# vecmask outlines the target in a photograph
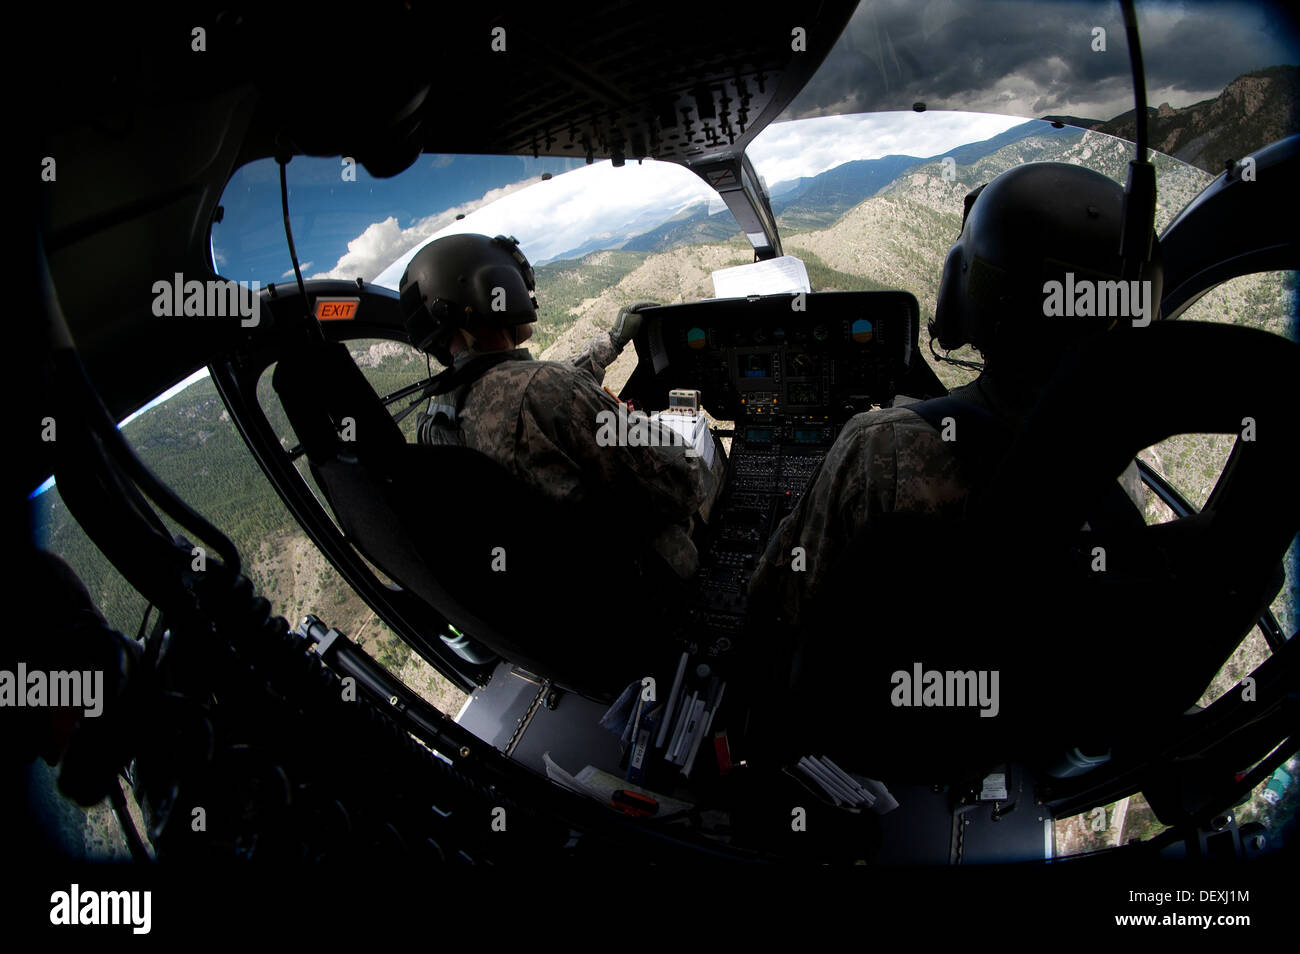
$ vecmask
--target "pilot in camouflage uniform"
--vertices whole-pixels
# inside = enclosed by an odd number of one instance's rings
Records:
[[[711,476],[698,457],[687,457],[685,446],[603,447],[595,440],[602,410],[619,413],[621,403],[602,387],[605,367],[622,351],[609,332],[593,338],[579,355],[566,362],[534,361],[526,348],[512,350],[508,359],[485,372],[467,390],[457,417],[459,437],[438,426],[423,430],[422,439],[429,443],[459,441],[497,460],[517,478],[559,503],[584,504],[594,486],[614,491],[625,504],[656,515],[663,527],[652,546],[684,578],[695,574],[699,558],[689,534],[692,516],[706,498]],[[480,352],[465,349],[453,359],[463,364]]]
[[[885,512],[912,511],[955,518],[960,516],[969,491],[952,450],[931,425],[904,406],[854,415],[844,427],[794,510],[777,527],[749,583],[755,606],[773,600],[783,622],[801,620],[801,611],[863,523]],[[952,396],[995,410],[976,383],[952,391]],[[793,548],[803,547],[803,570],[791,570]]]
[[[504,252],[514,253],[515,272],[532,292],[531,270],[518,250],[482,236],[449,236],[429,244],[413,259],[403,277],[404,311],[417,311],[409,289],[427,285],[422,295],[453,300],[458,314],[477,313],[447,336],[447,344],[434,353],[456,373],[488,362],[487,369],[469,376],[430,409],[437,417],[422,417],[420,441],[431,444],[464,444],[493,458],[521,481],[557,503],[577,505],[613,500],[627,511],[609,516],[613,532],[633,518],[648,526],[653,548],[683,579],[696,573],[699,556],[689,535],[693,516],[712,489],[712,475],[699,457],[686,455],[688,448],[652,423],[647,428],[648,446],[601,446],[596,437],[607,414],[627,414],[627,408],[601,386],[606,367],[619,355],[640,325],[639,303],[622,310],[612,331],[594,337],[578,355],[567,361],[537,361],[520,344],[529,337],[537,313],[529,300],[516,307],[513,326],[488,309],[475,308],[474,287],[512,289],[509,270],[491,265]]]
[[[1123,193],[1119,184],[1082,167],[1057,163],[1029,163],[1006,172],[967,197],[962,233],[946,260],[932,332],[948,350],[969,342],[981,350],[987,362],[978,380],[953,390],[949,396],[987,411],[1014,429],[1025,419],[1067,345],[1080,336],[1105,331],[1110,319],[1058,319],[1051,328],[1042,314],[1043,280],[1065,264],[1080,272],[1117,276]],[[884,512],[915,512],[955,519],[961,516],[970,491],[953,448],[932,425],[905,406],[914,400],[900,396],[891,408],[860,413],[847,421],[797,506],[776,529],[750,580],[750,611],[778,615],[778,621],[796,626],[838,557],[865,523]],[[1141,483],[1134,461],[1119,479],[1130,499],[1142,507]],[[1159,302],[1160,272],[1155,267],[1149,273]],[[802,570],[797,568],[794,547],[803,547]],[[968,274],[979,274],[980,282],[968,281]]]

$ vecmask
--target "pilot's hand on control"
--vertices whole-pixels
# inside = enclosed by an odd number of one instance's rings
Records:
[[[610,333],[614,344],[620,351],[635,337],[641,325],[642,317],[639,313],[640,310],[649,307],[655,307],[659,303],[644,301],[640,301],[621,309],[613,326]]]

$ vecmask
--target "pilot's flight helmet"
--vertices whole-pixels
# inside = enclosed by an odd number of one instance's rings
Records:
[[[1050,348],[1082,335],[1111,328],[1116,316],[1077,316],[1071,299],[1066,316],[1052,315],[1045,286],[1050,281],[1062,282],[1062,296],[1082,282],[1118,282],[1121,277],[1120,247],[1124,212],[1124,190],[1118,183],[1095,171],[1068,163],[1040,162],[1013,167],[966,196],[962,232],[948,254],[938,292],[935,319],[929,330],[946,350],[970,343],[988,355],[1031,338]],[[1152,261],[1142,275],[1149,282],[1152,319],[1160,301],[1162,281],[1158,242],[1152,236]]]
[[[536,322],[535,273],[513,237],[458,234],[437,239],[423,247],[410,261],[399,283],[401,313],[413,346],[434,354],[443,364],[451,364],[449,344],[456,331],[503,327]]]

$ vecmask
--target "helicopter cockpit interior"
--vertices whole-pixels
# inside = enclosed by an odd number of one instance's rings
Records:
[[[56,753],[59,792],[79,805],[111,804],[135,860],[518,862],[539,859],[797,861],[917,866],[1062,863],[1061,821],[1141,795],[1157,834],[1113,843],[1077,862],[1098,867],[1294,853],[1296,843],[1232,812],[1283,775],[1297,751],[1296,556],[1300,511],[1287,466],[1299,435],[1296,328],[1185,319],[1201,298],[1242,275],[1289,274],[1272,304],[1293,308],[1300,256],[1291,219],[1300,168],[1295,104],[1270,136],[1213,173],[1164,155],[1147,67],[1163,71],[1168,39],[1129,2],[1096,5],[1111,34],[1105,75],[1092,75],[1097,34],[1078,35],[1078,94],[1006,107],[1003,126],[926,146],[804,173],[778,173],[780,118],[833,116],[838,98],[898,123],[995,112],[932,51],[971,19],[941,6],[829,2],[776,19],[715,11],[590,4],[561,24],[551,11],[383,7],[350,26],[343,63],[321,66],[321,50],[341,51],[338,27],[271,12],[164,16],[139,29],[108,18],[67,41],[95,64],[106,47],[130,51],[102,91],[71,74],[52,80],[38,144],[46,171],[37,226],[43,329],[34,371],[33,439],[22,459],[25,493],[55,477],[58,502],[29,493],[29,521],[74,522],[148,609],[135,634],[93,607],[101,591],[32,557],[26,587],[62,607],[47,642],[24,651],[27,670],[104,669],[104,714],[70,728],[32,708],[10,740],[16,774],[38,754]],[[559,318],[538,323],[559,361],[614,319],[592,304],[658,251],[682,279],[647,309],[610,393],[686,437],[715,479],[691,530],[700,568],[685,581],[635,547],[642,514],[561,507],[529,491],[484,453],[419,443],[411,429],[441,369],[412,349],[395,278],[422,243],[449,230],[499,227],[466,197],[523,195],[526,183],[487,177],[494,161],[527,162],[529,190],[587,170],[666,166],[687,182],[669,213],[612,241],[522,238]],[[851,418],[912,402],[934,427],[982,428],[942,399],[971,376],[973,352],[940,356],[930,333],[936,290],[888,275],[936,275],[962,221],[961,193],[1010,164],[1053,158],[1056,138],[1125,186],[1125,278],[1144,276],[1156,231],[1164,270],[1159,321],[1073,350],[1030,416],[991,448],[989,488],[958,527],[904,513],[863,528],[803,620],[776,621],[747,584],[781,521],[794,510]],[[199,372],[249,474],[289,516],[304,545],[282,564],[319,561],[412,658],[467,701],[447,712],[333,615],[318,586],[293,620],[266,585],[286,536],[237,534],[210,516],[214,501],[181,497],[168,432],[134,448],[120,423]],[[330,196],[358,182],[371,190],[471,168],[431,215],[412,185],[360,237]],[[1184,434],[1221,435],[1231,449],[1194,502],[1143,451]],[[1147,501],[1170,519],[1098,523],[1117,479],[1134,461]],[[188,282],[245,288],[216,319],[190,309]],[[1202,694],[1248,638],[1265,654],[1207,705]],[[922,702],[932,671],[970,692],[963,708]],[[1100,133],[1068,107],[1114,101],[1117,124]],[[220,513],[261,507],[232,479]],[[851,284],[846,249],[884,276]],[[804,272],[771,291],[772,268],[795,258]],[[849,59],[886,35],[864,74]],[[311,269],[318,248],[335,248],[339,267]],[[942,236],[938,258],[914,236],[924,227]],[[711,250],[687,262],[685,231]],[[850,221],[859,244],[822,231]],[[36,824],[26,849],[54,852]],[[811,135],[788,154],[816,154]]]

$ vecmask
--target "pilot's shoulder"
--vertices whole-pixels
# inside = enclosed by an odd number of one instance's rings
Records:
[[[832,467],[864,468],[873,472],[896,472],[903,467],[910,471],[928,471],[946,468],[953,460],[951,445],[942,441],[940,434],[919,415],[902,406],[857,414],[846,423],[837,439],[828,459]]]
[[[905,431],[921,434],[933,433],[933,429],[921,416],[904,406],[862,412],[853,416],[844,426],[840,436],[840,440],[871,440]]]
[[[538,373],[551,377],[565,377],[581,373],[574,365],[568,362],[545,359],[534,359],[526,363],[538,369]]]
[[[520,396],[530,390],[533,382],[540,370],[539,362],[525,360],[521,361],[504,361],[486,370],[472,385],[471,393],[476,401],[517,401]]]
[[[534,372],[529,382],[528,393],[530,400],[543,401],[571,399],[576,394],[583,393],[604,395],[604,391],[590,375],[567,362],[553,361],[535,361],[528,363],[534,367]]]

